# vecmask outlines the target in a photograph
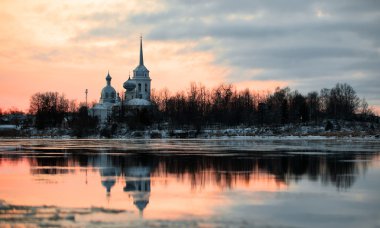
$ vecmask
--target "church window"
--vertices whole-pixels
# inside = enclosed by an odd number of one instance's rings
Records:
[[[105,94],[105,98],[107,99],[109,95],[107,91]]]
[[[141,92],[141,84],[139,82],[138,87],[138,91]]]
[[[147,84],[145,82],[145,92],[147,92],[148,88]]]

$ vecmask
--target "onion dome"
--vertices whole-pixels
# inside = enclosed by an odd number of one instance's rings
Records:
[[[136,87],[136,85],[134,81],[130,79],[130,76],[126,82],[124,82],[123,86],[128,92],[133,91]]]

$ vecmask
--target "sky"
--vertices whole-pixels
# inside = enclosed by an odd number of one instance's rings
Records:
[[[37,92],[56,91],[65,94],[67,98],[83,102],[85,98],[85,89],[89,90],[88,101],[99,100],[101,90],[106,84],[105,79],[108,69],[112,78],[112,84],[119,93],[123,92],[122,84],[138,64],[139,52],[139,36],[143,35],[144,62],[150,73],[153,89],[158,90],[167,88],[171,91],[186,90],[192,81],[201,83],[211,88],[223,83],[232,83],[238,88],[247,88],[258,91],[272,91],[277,87],[287,86],[302,93],[333,87],[337,83],[349,83],[359,95],[379,112],[380,108],[380,0],[333,0],[327,1],[307,0],[273,0],[269,1],[249,0],[211,0],[207,1],[195,0],[111,0],[107,1],[93,0],[70,0],[62,1],[40,0],[0,0],[0,108],[4,110],[13,107],[28,110],[30,96]]]

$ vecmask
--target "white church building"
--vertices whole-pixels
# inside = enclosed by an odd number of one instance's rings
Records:
[[[149,71],[144,64],[142,42],[142,37],[140,37],[140,49],[139,64],[133,71],[133,77],[126,80],[123,85],[125,92],[122,100],[119,95],[116,91],[111,85],[112,78],[108,72],[106,78],[106,86],[102,89],[100,98],[99,103],[89,110],[89,114],[93,116],[97,116],[100,122],[103,123],[107,122],[111,115],[113,110],[115,110],[115,106],[120,107],[123,105],[129,108],[137,108],[150,107],[151,105],[150,99],[151,89],[151,79],[149,75]]]

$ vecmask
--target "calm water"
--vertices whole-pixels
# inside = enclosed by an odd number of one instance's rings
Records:
[[[296,227],[380,227],[380,140],[351,139],[303,139],[285,138],[281,139],[178,140],[0,140],[0,227],[9,224],[23,224],[39,226],[112,226],[120,227],[131,226],[162,226],[195,227],[200,226],[255,227],[269,226]]]

